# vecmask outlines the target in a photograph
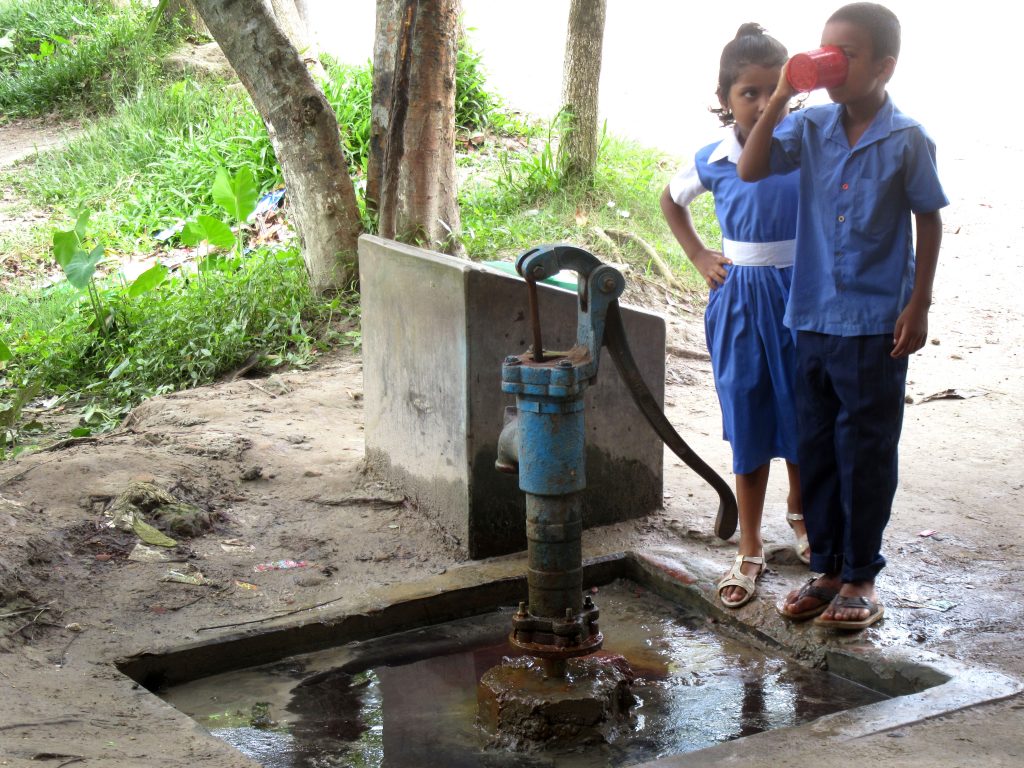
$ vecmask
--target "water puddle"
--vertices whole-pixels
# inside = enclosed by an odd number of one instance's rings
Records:
[[[423,766],[516,768],[625,766],[693,750],[775,728],[798,725],[830,713],[882,700],[885,696],[840,677],[772,657],[713,631],[703,618],[692,615],[628,581],[619,580],[596,593],[607,653],[624,655],[638,677],[632,691],[639,700],[631,724],[614,743],[567,753],[548,751],[519,754],[488,746],[492,738],[478,722],[477,683],[486,671],[514,652],[505,640],[511,624],[511,610],[299,656],[272,664],[205,678],[160,692],[163,698],[228,743],[267,768],[419,768]]]

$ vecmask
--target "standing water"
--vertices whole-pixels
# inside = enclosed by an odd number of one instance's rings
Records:
[[[295,657],[270,665],[204,678],[162,692],[164,698],[225,741],[268,768],[282,768],[467,766],[563,766],[573,768],[627,765],[694,750],[774,728],[799,725],[824,715],[884,699],[883,695],[839,677],[767,655],[714,632],[703,620],[625,580],[600,589],[605,654],[625,656],[636,677],[631,690],[637,700],[628,726],[619,730],[611,742],[569,751],[545,749],[520,754],[503,748],[478,717],[478,683],[485,672],[515,653],[505,640],[511,624],[511,612],[501,612]]]

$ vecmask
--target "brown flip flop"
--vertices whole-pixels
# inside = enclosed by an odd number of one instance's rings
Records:
[[[839,596],[839,590],[819,586],[814,583],[820,577],[813,577],[801,587],[792,602],[795,603],[807,597],[821,601],[821,604],[811,609],[798,613],[791,613],[784,610],[785,602],[776,607],[782,617],[792,621],[804,621],[818,616],[826,610],[833,600]]]
[[[816,618],[814,624],[822,627],[846,630],[858,630],[866,628],[880,620],[884,614],[884,605],[863,596],[847,596],[837,595],[832,601],[831,605],[835,608],[856,609],[864,609],[869,611],[869,615],[862,620],[840,620]]]

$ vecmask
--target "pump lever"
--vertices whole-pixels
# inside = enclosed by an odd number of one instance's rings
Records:
[[[563,270],[572,270],[578,273],[578,319],[577,344],[589,353],[590,361],[579,367],[579,379],[592,380],[596,377],[601,346],[607,346],[613,361],[638,408],[661,439],[672,451],[717,492],[720,501],[714,528],[717,537],[728,540],[735,532],[738,520],[737,502],[729,484],[693,451],[668,420],[644,381],[628,346],[617,299],[625,289],[625,280],[618,270],[601,262],[596,256],[576,246],[560,243],[540,245],[521,254],[516,261],[517,272],[528,282],[534,345],[534,361],[544,363],[537,299],[536,282],[552,276]]]
[[[516,263],[517,270],[528,284],[533,342],[533,357],[536,362],[544,362],[535,282],[552,276],[563,270],[575,271],[578,276],[577,346],[584,348],[589,356],[589,363],[581,367],[580,379],[596,379],[608,310],[625,289],[625,279],[617,269],[603,263],[592,254],[575,246],[560,243],[540,245],[521,254]]]

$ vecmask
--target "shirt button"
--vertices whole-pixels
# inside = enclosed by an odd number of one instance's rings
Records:
[[[837,219],[839,221],[838,222],[842,223],[845,222],[845,216],[843,215],[839,215]]]
[[[846,190],[848,190],[849,186],[849,184],[848,183],[844,183],[841,185],[841,189],[845,191]]]

